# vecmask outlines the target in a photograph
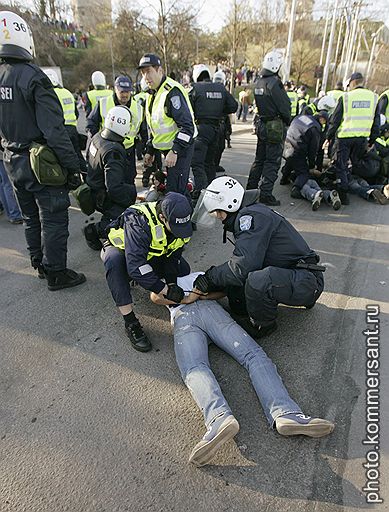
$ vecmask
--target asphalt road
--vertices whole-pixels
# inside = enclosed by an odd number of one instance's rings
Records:
[[[353,197],[351,205],[336,212],[324,205],[314,213],[307,202],[290,199],[288,188],[276,185],[275,194],[283,201],[278,210],[294,224],[327,264],[325,291],[314,309],[280,307],[279,329],[261,344],[276,364],[290,393],[307,414],[323,416],[334,420],[337,428],[331,436],[319,440],[281,437],[269,428],[245,371],[215,347],[210,348],[211,363],[242,430],[220,452],[212,465],[199,470],[187,464],[188,454],[204,433],[201,414],[181,381],[173,353],[171,330],[166,309],[149,303],[146,291],[135,287],[136,310],[154,345],[153,351],[144,355],[133,350],[123,332],[122,321],[108,292],[99,255],[86,247],[81,231],[86,218],[75,207],[70,210],[69,267],[86,273],[87,283],[74,289],[49,293],[44,282],[37,279],[29,264],[22,226],[11,226],[2,215],[0,219],[0,512],[162,512],[355,511],[370,508],[361,489],[367,483],[363,464],[367,448],[361,444],[365,434],[365,352],[366,304],[380,304],[381,358],[381,384],[380,493],[389,502],[388,452],[389,426],[388,331],[389,297],[388,225],[389,209]],[[212,231],[202,230],[195,232],[186,255],[195,271],[226,261],[232,250],[231,244],[222,245],[222,227]],[[234,176],[245,182],[255,149],[255,139],[248,132],[232,136],[233,149],[226,151],[222,164]],[[384,502],[376,510],[389,510]]]

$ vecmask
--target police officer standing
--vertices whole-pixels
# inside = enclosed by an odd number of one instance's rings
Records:
[[[144,103],[140,97],[132,97],[133,86],[130,78],[125,76],[118,76],[115,81],[114,92],[110,92],[110,95],[100,99],[97,103],[87,119],[86,130],[91,137],[104,127],[104,120],[109,110],[115,106],[124,105],[131,111],[131,122],[130,129],[124,140],[124,148],[126,149],[128,161],[128,172],[130,179],[135,186],[136,170],[136,162],[135,139],[139,132],[144,116]]]
[[[192,208],[187,198],[178,193],[170,192],[158,202],[138,203],[125,210],[116,222],[112,223],[108,235],[110,244],[105,244],[102,256],[105,266],[107,282],[114,300],[125,322],[125,331],[135,349],[142,352],[150,351],[152,346],[134,312],[129,279],[133,280],[145,289],[158,293],[163,293],[168,300],[178,303],[184,298],[184,291],[176,285],[177,277],[187,275],[190,271],[189,265],[182,256],[184,245],[189,242],[192,233],[191,216]]]
[[[193,112],[187,91],[183,86],[171,78],[165,75],[159,57],[153,54],[145,54],[141,59],[138,67],[151,91],[147,97],[146,110],[146,118],[150,133],[150,138],[146,147],[146,152],[144,160],[145,166],[152,165],[157,151],[165,156],[165,164],[168,170],[167,183],[167,190],[185,194],[189,176],[190,167],[194,149],[193,140],[197,133],[197,129],[194,120]]]
[[[225,172],[225,170],[220,164],[221,159],[223,153],[225,149],[225,143],[227,140],[227,147],[231,149],[231,141],[232,127],[230,117],[228,114],[223,116],[223,118],[219,126],[217,147],[216,151],[215,160],[215,168],[216,172]],[[213,78],[213,82],[220,83],[225,87],[226,81],[226,75],[221,69],[215,72]]]
[[[386,122],[389,122],[389,89],[387,89],[379,96],[377,108],[379,113],[385,116],[386,120]]]
[[[87,183],[91,189],[97,211],[102,213],[102,219],[97,224],[88,224],[83,231],[88,246],[94,250],[99,250],[103,247],[99,238],[106,238],[106,226],[115,219],[128,207],[136,201],[136,188],[127,171],[128,165],[126,152],[123,143],[131,128],[131,114],[128,108],[124,106],[116,106],[109,110],[105,118],[104,129],[93,137],[89,147],[88,158],[89,162],[87,179]]]
[[[215,82],[211,82],[211,75],[208,68],[203,64],[197,64],[193,69],[193,83],[192,88],[189,92],[189,97],[192,104],[194,116],[196,121],[198,132],[195,142],[192,163],[192,169],[194,180],[194,192],[193,196],[195,199],[199,196],[202,189],[207,187],[216,176],[215,161],[219,131],[219,128],[224,116],[237,111],[238,104],[232,95],[226,89],[222,84]]]
[[[336,107],[330,119],[329,126],[326,137],[326,146],[336,136],[334,148],[337,183],[337,188],[341,202],[345,205],[349,205],[347,169],[349,157],[353,164],[359,161],[365,153],[367,149],[372,147],[380,132],[380,115],[377,108],[377,94],[363,87],[363,77],[361,73],[355,71],[349,79],[349,91],[345,92],[338,100]]]
[[[60,102],[63,111],[65,127],[79,160],[81,173],[85,175],[87,171],[86,167],[86,163],[80,148],[79,138],[79,134],[77,130],[77,121],[79,114],[73,94],[67,89],[60,85],[59,78],[56,72],[51,69],[49,69],[44,72],[49,78],[54,88],[54,90]]]
[[[192,160],[192,170],[194,177],[194,199],[198,197],[202,189],[207,187],[210,182],[216,177],[215,160],[218,143],[219,128],[224,116],[237,111],[238,103],[221,83],[211,82],[210,71],[204,64],[194,65],[193,72],[193,84],[189,94],[198,130],[198,134],[195,140],[194,147],[194,152]]]
[[[111,96],[112,92],[106,88],[106,79],[104,74],[100,71],[96,71],[92,73],[91,78],[93,89],[88,91],[84,95],[84,106],[87,117],[95,107],[98,101],[104,97]]]
[[[21,17],[12,12],[1,11],[1,22],[4,28],[0,34],[0,133],[4,150],[4,165],[13,183],[26,227],[25,234],[33,268],[37,269],[41,278],[47,277],[49,291],[79,285],[86,280],[84,275],[67,269],[68,209],[70,205],[68,189],[75,188],[81,183],[79,161],[64,126],[63,113],[50,81],[40,68],[31,63],[34,53],[33,39],[29,26]],[[31,168],[29,150],[33,142],[44,144],[55,153],[63,172],[67,175],[67,186],[47,186],[38,182]]]
[[[274,184],[278,175],[278,171],[280,167],[286,131],[286,126],[290,124],[291,118],[291,104],[278,74],[280,68],[282,64],[282,55],[273,50],[265,56],[262,69],[258,80],[255,84],[254,92],[256,105],[258,110],[257,140],[256,156],[251,168],[247,184],[247,189],[260,189],[260,202],[270,206],[275,206],[281,203],[272,195]]]
[[[284,84],[284,88],[287,94],[291,104],[291,114],[292,120],[299,113],[298,110],[298,96],[296,91],[294,91],[293,86],[291,81],[286,81]]]
[[[221,177],[214,180],[200,196],[198,209],[194,212],[193,221],[203,222],[204,214],[211,218],[218,218],[223,222],[225,230],[233,233],[235,240],[235,247],[231,260],[221,265],[212,267],[203,275],[196,279],[194,286],[204,293],[221,288],[226,291],[232,312],[245,318],[249,326],[249,317],[258,337],[268,335],[276,329],[277,304],[281,303],[294,306],[313,307],[323,289],[324,282],[322,272],[325,268],[317,265],[319,258],[295,229],[283,216],[258,202],[258,191],[244,191],[242,186],[235,178]]]
[[[344,91],[343,87],[343,83],[342,81],[338,81],[336,84],[336,85],[335,89],[328,91],[326,94],[333,97],[336,101],[343,95]]]

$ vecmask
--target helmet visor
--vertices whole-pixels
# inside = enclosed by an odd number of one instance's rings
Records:
[[[213,212],[209,212],[205,206],[204,201],[206,191],[204,188],[201,192],[193,212],[192,216],[191,221],[197,225],[205,227],[210,228],[214,227],[217,223],[217,217],[211,214]]]

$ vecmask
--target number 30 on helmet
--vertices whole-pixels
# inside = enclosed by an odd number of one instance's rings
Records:
[[[0,57],[5,58],[11,58],[31,61],[35,55],[35,51],[32,33],[28,24],[18,15],[10,11],[0,11]]]

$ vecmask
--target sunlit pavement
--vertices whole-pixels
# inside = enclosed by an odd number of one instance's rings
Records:
[[[269,428],[245,371],[224,354],[211,347],[210,361],[241,428],[236,438],[221,449],[212,466],[197,469],[186,464],[191,450],[205,432],[201,415],[182,382],[175,362],[168,311],[149,302],[147,292],[137,287],[134,291],[136,310],[153,343],[154,350],[146,355],[132,350],[107,288],[99,255],[87,247],[80,231],[86,219],[74,206],[70,212],[69,267],[87,274],[86,285],[53,293],[33,274],[25,247],[23,227],[10,225],[3,215],[0,219],[1,338],[0,344],[0,511],[35,512],[214,511],[258,512],[359,510],[369,507],[362,489],[365,485],[365,421],[366,337],[366,305],[379,305],[381,339],[380,496],[388,498],[388,348],[389,282],[389,207],[379,206],[352,196],[351,205],[336,212],[325,205],[313,213],[308,202],[289,198],[289,188],[276,185],[275,194],[282,201],[277,210],[299,229],[327,267],[325,290],[314,309],[280,307],[279,329],[261,344],[276,365],[289,391],[307,414],[323,416],[336,422],[334,434],[320,440],[281,437]],[[185,255],[195,271],[226,261],[234,247],[223,244],[221,225],[215,231],[197,230]],[[246,131],[232,137],[232,149],[227,149],[222,162],[227,171],[245,183],[255,150],[255,137]],[[376,510],[386,510],[385,503]]]

